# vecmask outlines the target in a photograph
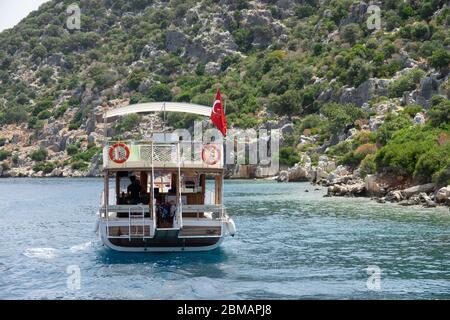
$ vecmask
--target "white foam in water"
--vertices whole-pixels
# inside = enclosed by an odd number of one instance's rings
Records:
[[[31,258],[48,259],[52,259],[55,257],[56,253],[56,249],[52,248],[28,248],[22,253],[26,256]]]
[[[92,244],[92,242],[88,242],[81,244],[72,246],[70,249],[70,251],[74,253],[77,252],[87,250]]]

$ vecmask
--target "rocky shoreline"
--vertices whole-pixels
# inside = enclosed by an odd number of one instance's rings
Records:
[[[369,197],[380,203],[397,203],[402,206],[421,205],[429,208],[439,206],[450,206],[450,185],[445,187],[439,187],[432,183],[419,185],[415,185],[411,182],[405,181],[403,177],[396,177],[392,174],[380,175],[368,175],[363,178],[358,170],[352,172],[347,168],[343,166],[336,166],[335,162],[331,160],[326,156],[321,156],[318,161],[317,165],[313,165],[310,158],[304,154],[300,163],[289,169],[281,171],[275,179],[279,182],[293,182],[308,181],[315,185],[320,185],[328,187],[326,197],[338,196],[353,197]]]
[[[404,206],[420,205],[427,208],[431,208],[439,206],[446,206],[450,207],[450,185],[448,186],[439,188],[433,183],[418,185],[403,189],[390,189],[379,182],[378,177],[374,175],[368,175],[363,179],[354,175],[349,173],[345,167],[339,166],[329,173],[325,168],[333,168],[333,164],[326,162],[322,159],[322,163],[318,166],[312,166],[306,167],[302,165],[297,165],[290,169],[283,171],[277,176],[267,178],[259,178],[266,180],[275,180],[279,182],[309,182],[314,185],[319,185],[327,187],[327,194],[323,197],[369,197],[373,200],[379,203],[395,203]],[[54,172],[47,174],[40,172],[26,171],[11,175],[3,173],[0,166],[0,178],[98,178],[102,176],[98,170],[94,173],[69,170]],[[256,178],[246,178],[253,181]],[[234,179],[231,175],[230,179]]]

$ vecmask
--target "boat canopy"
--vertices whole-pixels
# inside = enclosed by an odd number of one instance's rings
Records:
[[[130,114],[137,113],[160,112],[179,112],[188,113],[206,116],[210,116],[212,108],[205,106],[196,104],[175,102],[150,102],[148,103],[134,104],[132,105],[124,106],[109,110],[105,113],[104,117],[108,118]]]

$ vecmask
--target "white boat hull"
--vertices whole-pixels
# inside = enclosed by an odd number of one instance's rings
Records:
[[[220,235],[214,236],[195,236],[191,237],[187,236],[180,237],[177,235],[166,237],[155,237],[155,230],[149,232],[151,236],[141,237],[129,237],[116,238],[107,236],[107,226],[105,221],[100,220],[98,223],[98,229],[102,243],[107,247],[113,250],[123,252],[177,252],[186,251],[190,252],[203,251],[209,251],[218,248],[222,242],[224,237],[229,234],[229,221],[222,222],[221,227],[223,231]]]

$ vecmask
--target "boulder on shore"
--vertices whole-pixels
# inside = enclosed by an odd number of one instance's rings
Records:
[[[409,198],[415,195],[417,195],[421,193],[429,193],[433,191],[435,187],[435,185],[434,183],[431,183],[427,184],[419,185],[412,187],[408,188],[401,191],[402,195],[406,198]]]
[[[343,185],[336,184],[336,185],[329,186],[327,192],[327,196],[361,196],[365,194],[366,192],[365,184],[361,182],[351,184]]]
[[[446,187],[444,187],[442,188],[437,191],[435,197],[436,202],[441,203],[450,203],[450,185]]]
[[[402,191],[396,190],[392,191],[391,191],[386,195],[385,200],[391,202],[399,202],[403,200],[403,196],[401,192]]]

